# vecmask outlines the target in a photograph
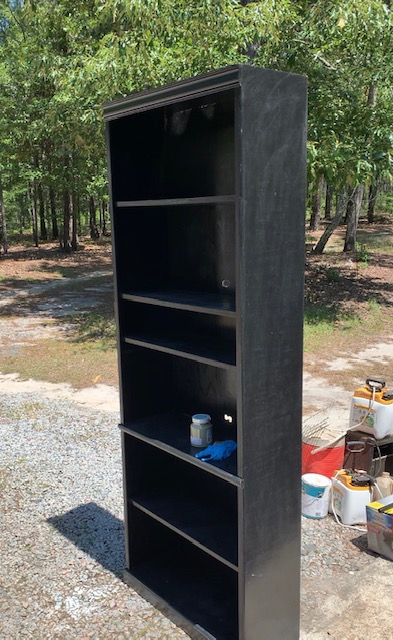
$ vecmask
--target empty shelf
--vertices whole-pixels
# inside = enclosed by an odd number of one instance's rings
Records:
[[[189,498],[185,496],[158,494],[138,496],[132,501],[134,505],[173,529],[208,552],[213,552],[215,557],[237,571],[237,527],[236,522],[231,522],[224,512],[216,510],[204,504],[203,497],[199,500]]]
[[[235,202],[236,196],[234,195],[224,195],[220,196],[210,196],[196,197],[174,198],[147,199],[123,201],[117,201],[115,205],[119,208],[149,207],[162,206],[176,206],[193,205],[216,204],[225,204]]]
[[[212,340],[209,342],[205,339],[201,339],[196,336],[184,336],[164,337],[152,334],[142,335],[127,335],[124,339],[125,343],[145,347],[166,353],[179,356],[200,362],[224,368],[235,368],[235,344],[229,353],[228,347]]]
[[[219,294],[188,291],[164,290],[154,291],[140,291],[126,292],[121,294],[121,298],[129,301],[174,308],[202,313],[216,314],[231,317],[235,317],[235,300],[233,295],[225,295]]]

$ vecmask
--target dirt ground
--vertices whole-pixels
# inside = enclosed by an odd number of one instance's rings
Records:
[[[367,357],[367,349],[382,344],[390,344],[393,331],[393,236],[391,224],[363,225],[358,230],[359,251],[352,253],[343,253],[345,230],[341,228],[334,234],[322,257],[309,252],[321,233],[311,234],[306,256],[305,279],[305,314],[308,321],[316,326],[325,317],[329,318],[331,331],[317,334],[308,344],[305,339],[304,362],[305,371],[314,376],[325,378],[329,384],[342,386],[348,390],[352,389],[368,375],[380,375],[393,383],[391,361],[382,357],[375,361]],[[364,353],[363,358],[352,358],[358,352]],[[325,366],[332,361],[335,366]]]
[[[27,359],[43,360],[43,372],[38,367],[36,377],[43,380],[49,368],[55,369],[59,340],[63,342],[64,355],[57,375],[45,378],[53,383],[68,383],[79,388],[101,385],[117,387],[117,371],[115,343],[105,352],[99,348],[83,353],[80,358],[79,379],[72,380],[71,369],[75,369],[74,363],[67,368],[66,358],[76,360],[82,346],[82,340],[75,340],[75,319],[93,311],[113,324],[113,295],[111,245],[108,238],[101,243],[83,241],[80,251],[67,254],[61,252],[56,243],[47,243],[41,247],[11,246],[9,253],[0,257],[0,313],[2,329],[0,335],[0,373],[15,376],[18,372],[18,364]],[[393,331],[393,240],[391,224],[379,224],[373,226],[361,225],[359,229],[359,251],[353,254],[343,254],[344,230],[340,229],[333,235],[322,257],[309,252],[320,234],[309,234],[305,262],[305,313],[317,330],[324,318],[328,319],[329,329],[305,340],[304,365],[306,379],[324,380],[326,385],[352,390],[369,375],[382,375],[393,386],[391,346]],[[307,411],[313,410],[311,404],[305,407]],[[44,360],[49,357],[50,366]]]
[[[7,255],[0,257],[0,315],[1,321],[0,344],[0,372],[7,374],[19,373],[21,378],[28,378],[55,383],[67,383],[78,389],[96,384],[117,385],[117,364],[114,321],[112,264],[110,242],[106,239],[103,244],[85,243],[79,252],[67,254],[62,253],[54,243],[38,248],[12,247]]]
[[[26,282],[51,280],[74,275],[83,275],[107,268],[111,268],[112,262],[111,244],[109,239],[105,239],[101,242],[93,242],[88,240],[81,243],[79,251],[67,253],[60,250],[57,243],[49,242],[37,248],[33,246],[19,244],[11,245],[7,254],[0,254],[0,272],[2,289],[0,289],[1,294],[4,287],[21,285]]]

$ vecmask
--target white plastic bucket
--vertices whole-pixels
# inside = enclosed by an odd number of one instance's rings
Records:
[[[328,513],[330,494],[332,484],[330,479],[320,474],[310,473],[302,475],[301,479],[302,487],[302,515],[309,518],[318,519],[326,517]]]

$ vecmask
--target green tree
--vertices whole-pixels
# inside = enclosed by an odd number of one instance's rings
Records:
[[[81,216],[85,210],[92,235],[96,224],[95,211],[105,211],[107,199],[105,149],[102,104],[116,97],[234,63],[247,63],[307,74],[309,79],[309,190],[314,195],[315,213],[325,183],[337,194],[351,194],[392,175],[392,66],[391,45],[393,33],[391,7],[380,0],[350,0],[344,5],[337,0],[253,0],[82,0],[77,5],[69,0],[41,0],[9,0],[0,4],[0,88],[7,105],[1,125],[10,146],[0,145],[5,201],[13,204],[7,207],[7,218],[30,202],[38,242],[50,233],[66,248],[77,248]],[[356,242],[357,208],[348,229],[347,248]]]
[[[288,39],[276,59],[284,59],[282,67],[307,73],[309,80],[309,129],[308,133],[310,186],[317,185],[321,176],[338,192],[347,193],[347,197],[355,191],[354,217],[350,218],[344,250],[351,250],[355,247],[360,196],[365,183],[373,183],[381,174],[389,178],[392,174],[392,138],[391,134],[393,61],[391,56],[393,36],[392,12],[387,4],[378,0],[365,1],[351,0],[344,5],[336,0],[326,1],[299,2],[297,19],[288,30]]]

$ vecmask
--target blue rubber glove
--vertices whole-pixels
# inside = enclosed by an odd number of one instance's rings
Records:
[[[221,442],[217,442],[212,445],[210,445],[202,451],[195,454],[195,457],[203,461],[221,460],[226,458],[230,456],[232,452],[236,450],[237,446],[236,442],[229,440]]]

